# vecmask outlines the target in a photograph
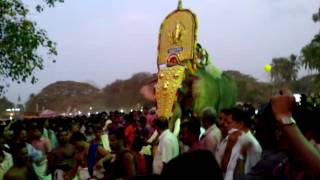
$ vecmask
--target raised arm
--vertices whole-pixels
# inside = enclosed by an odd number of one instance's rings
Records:
[[[318,176],[320,175],[320,154],[318,150],[310,143],[308,141],[304,136],[298,127],[294,123],[291,125],[283,125],[282,130],[286,136],[289,143],[291,149],[304,164],[307,170],[311,173]],[[273,97],[271,101],[272,105],[272,109],[275,116],[278,121],[283,124],[284,118],[291,118],[294,102],[293,97],[286,95],[284,96],[279,96]]]

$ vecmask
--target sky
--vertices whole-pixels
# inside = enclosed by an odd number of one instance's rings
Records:
[[[156,66],[157,48],[159,28],[163,20],[169,13],[177,8],[178,0],[79,0],[75,1],[65,0],[65,2],[57,5],[53,8],[46,8],[42,14],[32,13],[31,18],[36,21],[39,27],[45,29],[51,39],[57,43],[58,54],[56,63],[52,63],[46,58],[44,70],[34,73],[40,80],[35,84],[26,83],[18,84],[12,83],[8,89],[5,95],[9,100],[16,103],[20,95],[22,104],[27,101],[31,93],[38,93],[46,86],[57,81],[64,81],[69,80],[81,82],[87,82],[101,88],[117,79],[128,79],[136,72],[157,72]],[[212,63],[223,70],[237,70],[243,73],[251,75],[261,81],[268,81],[268,75],[263,69],[264,65],[271,63],[273,57],[286,57],[292,54],[299,54],[302,47],[308,43],[319,30],[319,24],[314,24],[311,18],[320,6],[320,0],[244,0],[240,1],[230,0],[183,0],[183,7],[191,10],[198,16],[198,40],[208,51],[212,59]],[[32,8],[32,0],[23,0]],[[309,73],[303,70],[300,76]]]

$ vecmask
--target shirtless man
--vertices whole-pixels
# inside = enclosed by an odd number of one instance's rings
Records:
[[[11,179],[18,180],[25,180],[32,179],[37,180],[38,178],[33,169],[28,159],[28,152],[26,147],[24,143],[20,143],[22,144],[14,144],[12,147],[13,160],[14,164],[4,176],[3,180],[13,180]]]
[[[71,169],[72,168],[73,160],[75,154],[75,150],[73,146],[69,142],[69,132],[67,129],[63,129],[58,132],[58,137],[59,145],[53,152],[53,161],[54,175],[53,179],[56,180],[64,179],[63,178],[64,174],[68,173]]]
[[[81,133],[80,132],[76,132],[71,136],[70,141],[76,150],[76,154],[74,160],[73,166],[68,178],[66,179],[71,179],[75,177],[77,175],[79,180],[86,180],[89,178],[97,178],[101,179],[104,175],[103,162],[110,154],[103,148],[98,145],[95,144],[91,145],[86,141],[86,137]],[[88,167],[88,164],[92,164],[92,167]]]
[[[44,156],[43,161],[39,162],[33,164],[34,169],[36,173],[40,179],[51,180],[51,174],[49,174],[49,171],[51,167],[52,158],[51,154],[52,156],[51,150],[52,152],[50,140],[47,138],[42,136],[42,134],[40,130],[41,129],[38,125],[31,127],[30,135],[31,143],[34,148],[40,151],[42,151],[42,153]]]

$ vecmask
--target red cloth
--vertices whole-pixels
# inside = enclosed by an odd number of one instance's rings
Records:
[[[137,162],[137,169],[138,175],[142,176],[147,175],[146,162],[144,155],[139,154],[136,158]]]
[[[135,136],[135,127],[133,125],[129,125],[126,129],[125,127],[125,136],[127,140],[127,147],[131,149]]]

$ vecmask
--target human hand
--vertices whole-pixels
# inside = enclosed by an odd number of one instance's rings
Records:
[[[272,108],[273,113],[278,121],[281,121],[283,117],[290,116],[292,115],[292,113],[294,106],[295,102],[294,97],[288,95],[285,95],[281,96],[276,96],[271,98],[271,102]]]

